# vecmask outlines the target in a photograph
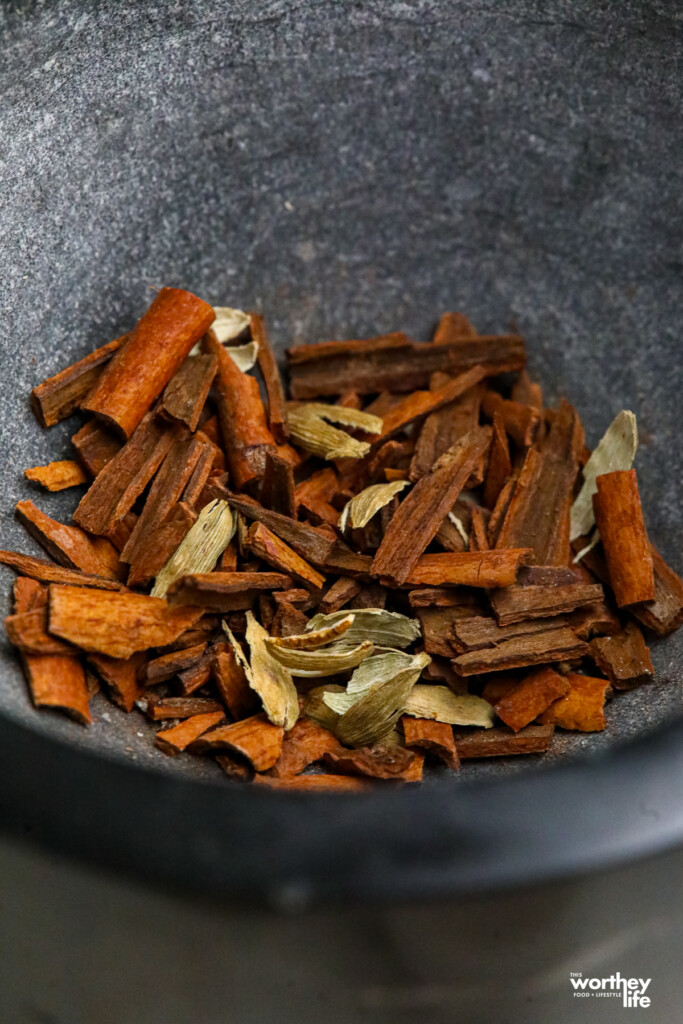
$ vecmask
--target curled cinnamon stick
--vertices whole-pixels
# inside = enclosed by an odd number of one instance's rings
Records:
[[[129,334],[125,343],[102,373],[96,385],[82,404],[83,409],[95,414],[128,438],[174,374],[178,370],[195,343],[202,337],[216,316],[212,307],[189,292],[180,289],[162,288],[147,311]]]
[[[653,562],[643,517],[635,470],[612,472],[596,478],[597,492],[593,498],[596,522],[603,544],[610,581],[618,606],[622,607],[654,599],[655,593]]]

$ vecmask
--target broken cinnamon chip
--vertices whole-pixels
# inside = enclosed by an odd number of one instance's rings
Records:
[[[520,566],[532,556],[531,549],[496,550],[438,553],[422,555],[411,570],[407,578],[408,584],[436,587],[442,585],[478,587],[484,588],[509,587],[514,583]]]
[[[431,473],[421,479],[400,505],[387,530],[372,564],[372,573],[399,583],[405,582],[456,500],[476,462],[486,449],[489,442],[488,434],[481,428],[476,428],[438,460]]]
[[[170,605],[192,605],[216,612],[225,612],[251,609],[255,592],[278,590],[291,586],[291,578],[281,573],[269,572],[215,572],[191,573],[182,576],[171,584],[166,594]]]
[[[118,553],[106,538],[93,538],[76,526],[67,526],[52,519],[40,510],[29,499],[18,503],[16,507],[17,518],[52,558],[66,567],[117,581],[122,573]]]
[[[256,522],[251,525],[246,536],[246,545],[250,551],[280,572],[307,587],[315,589],[321,588],[325,581],[325,577],[315,569],[282,540],[261,523]]]
[[[639,628],[635,623],[629,622],[624,629],[610,636],[595,638],[590,643],[590,655],[598,667],[608,678],[616,690],[631,689],[651,679],[655,675],[649,652]]]
[[[530,724],[556,700],[566,694],[571,687],[567,678],[548,667],[542,667],[532,672],[494,704],[494,710],[498,717],[515,732]]]
[[[86,651],[98,652],[117,658],[128,658],[137,651],[161,646],[171,642],[200,618],[202,610],[192,608],[170,608],[164,600],[144,595],[109,592],[70,586],[50,585],[49,631]]]
[[[38,558],[9,551],[0,551],[0,563],[12,568],[26,576],[48,583],[69,584],[77,586],[119,591],[125,588],[117,581],[67,568]]]
[[[421,756],[403,747],[392,745],[375,745],[377,746],[360,748],[353,751],[329,751],[324,754],[324,762],[333,770],[337,769],[345,774],[356,774],[374,778],[407,781],[421,781],[421,772],[416,780],[413,775],[414,768],[417,762],[421,770]]]
[[[605,727],[604,704],[606,693],[610,685],[607,680],[590,677],[573,673],[569,673],[565,678],[569,684],[569,691],[553,703],[539,718],[540,724],[550,724],[566,729],[585,732],[602,731]]]
[[[183,751],[194,741],[208,730],[217,725],[224,719],[224,713],[220,710],[191,716],[173,728],[156,732],[155,743],[158,749],[171,756],[175,756]]]
[[[219,712],[223,713],[221,706],[218,702],[205,698],[181,697],[167,697],[163,698],[147,697],[144,702],[140,702],[149,718],[154,721],[170,719],[184,719],[199,715]]]
[[[30,468],[24,471],[24,476],[30,481],[39,483],[50,491],[58,491],[85,483],[88,479],[86,474],[78,463],[70,460],[52,462],[47,465]]]
[[[404,716],[401,720],[405,741],[407,747],[417,747],[439,758],[451,769],[456,770],[461,766],[455,745],[452,726],[438,721]]]
[[[264,714],[259,714],[235,723],[214,729],[192,742],[192,752],[200,754],[223,750],[234,751],[245,757],[256,771],[262,772],[274,766],[281,753],[284,735],[284,729],[271,723]]]
[[[528,725],[515,733],[505,728],[495,728],[485,731],[478,730],[467,733],[456,732],[454,737],[457,752],[461,760],[479,758],[542,753],[548,750],[553,734],[554,724]]]
[[[35,414],[42,426],[49,427],[72,414],[96,384],[105,366],[128,339],[128,335],[124,335],[99,348],[34,388],[31,394],[31,404]]]
[[[107,690],[113,702],[124,711],[130,712],[138,700],[143,696],[144,688],[138,681],[138,676],[146,660],[146,654],[142,652],[137,652],[127,659],[119,659],[100,654],[88,654],[87,659],[88,664],[92,666],[107,686]]]
[[[322,759],[325,754],[330,753],[340,754],[344,752],[344,748],[330,731],[309,718],[300,718],[285,736],[279,758],[268,773],[278,778],[285,778],[297,775],[310,765]]]

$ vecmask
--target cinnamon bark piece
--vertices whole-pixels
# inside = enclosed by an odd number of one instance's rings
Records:
[[[200,507],[200,497],[213,469],[215,449],[211,442],[201,444],[199,456],[181,496],[181,501],[197,511]]]
[[[318,529],[262,507],[259,503],[243,495],[238,496],[228,492],[226,499],[234,509],[249,519],[260,523],[282,540],[304,559],[318,565],[324,565],[336,542],[329,536]]]
[[[330,342],[290,348],[287,353],[292,398],[296,400],[336,394],[351,389],[362,395],[381,391],[410,392],[427,387],[432,373],[439,371],[455,376],[477,365],[485,365],[491,374],[521,369],[525,362],[524,339],[514,335],[487,336],[481,335],[474,338],[461,338],[439,345],[410,342],[404,335],[398,333],[366,341]]]
[[[291,586],[291,577],[282,573],[270,572],[216,572],[186,575],[173,583],[167,594],[169,604],[199,607],[208,611],[225,612],[250,609],[256,592],[266,590],[284,589]]]
[[[214,354],[205,355],[188,355],[180,367],[167,384],[162,397],[160,407],[169,417],[186,425],[190,431],[196,431],[201,414],[218,367],[218,359]]]
[[[519,670],[506,673],[499,673],[487,678],[482,689],[481,696],[492,705],[496,705],[499,701],[517,687],[524,677],[523,674],[524,670]]]
[[[129,575],[129,582],[150,581],[158,575],[168,560],[175,552],[197,519],[197,513],[183,502],[178,502],[166,519],[161,522],[152,530],[146,547],[136,553],[135,574]]]
[[[307,588],[318,589],[322,587],[325,581],[325,577],[317,571],[282,540],[273,533],[263,524],[258,522],[252,524],[248,531],[247,538],[248,549],[255,555],[292,579],[299,582]]]
[[[278,444],[284,444],[289,438],[289,433],[285,408],[285,396],[278,364],[268,336],[263,317],[254,313],[250,313],[250,326],[252,339],[258,344],[257,362],[265,384],[268,401],[268,421],[270,430]]]
[[[174,757],[183,751],[204,733],[225,719],[223,710],[213,712],[196,715],[189,718],[172,728],[157,732],[155,739],[155,746],[164,753]]]
[[[438,553],[422,555],[407,577],[408,584],[431,586],[449,585],[478,587],[482,588],[507,587],[515,580],[518,569],[532,554],[529,549],[509,549],[489,551],[472,551],[456,553]]]
[[[309,718],[300,718],[286,735],[283,742],[281,754],[268,773],[277,778],[286,778],[297,775],[310,765],[320,760],[328,753],[342,754],[346,751],[331,732]]]
[[[493,419],[495,415],[499,415],[504,425],[505,430],[519,447],[527,447],[533,443],[537,435],[541,418],[541,412],[533,406],[505,399],[495,391],[489,390],[484,396],[482,404],[482,410],[485,416]]]
[[[545,666],[532,672],[494,705],[494,711],[503,722],[515,732],[530,724],[556,700],[569,692],[570,684],[566,677],[561,675],[549,667]]]
[[[302,611],[306,611],[315,606],[316,602],[315,596],[309,591],[303,588],[291,588],[279,591],[273,591],[271,595],[272,599],[276,605],[283,603],[291,604],[296,608]]]
[[[530,620],[503,626],[489,616],[473,615],[468,617],[454,617],[450,627],[451,643],[459,654],[482,649],[498,647],[502,643],[517,637],[523,637],[535,634],[546,634],[548,631],[567,626],[567,620],[561,616],[545,620]]]
[[[144,681],[147,686],[153,686],[170,679],[177,674],[193,666],[200,660],[206,649],[206,643],[200,643],[187,648],[167,653],[147,661],[144,672]]]
[[[382,443],[375,451],[374,447],[364,458],[353,461],[350,469],[346,470],[340,483],[353,493],[358,493],[370,485],[384,481],[387,468],[393,467],[408,460],[414,450],[414,444],[410,441],[389,440]],[[344,503],[352,495],[344,495]]]
[[[85,483],[89,479],[79,464],[71,460],[64,460],[50,463],[44,466],[33,467],[25,470],[24,475],[26,479],[40,484],[48,490],[53,492],[62,490]]]
[[[374,778],[404,781],[421,781],[421,770],[415,779],[415,766],[422,766],[423,756],[400,746],[377,744],[372,747],[365,747],[337,752],[330,751],[324,754],[324,761],[333,771],[338,770],[343,774],[361,775]]]
[[[410,467],[410,479],[415,481],[431,470],[435,462],[463,436],[478,425],[482,391],[482,387],[474,386],[454,400],[449,402],[426,417],[418,437]],[[435,396],[444,393],[445,388],[452,388],[455,382],[434,373],[430,383],[430,395]],[[396,408],[389,414],[396,417]],[[464,375],[456,380],[463,380]]]
[[[172,443],[151,486],[141,513],[127,543],[121,553],[121,560],[130,564],[128,579],[129,586],[147,583],[152,578],[145,566],[147,552],[157,529],[173,512],[200,456],[203,447],[200,441],[183,431],[179,431]]]
[[[111,359],[114,354],[127,340],[128,335],[123,335],[90,353],[82,359],[49,378],[34,388],[31,393],[31,405],[38,420],[43,427],[49,427],[72,414],[95,385],[104,367]]]
[[[570,613],[568,617],[568,623],[576,635],[581,639],[587,641],[595,637],[610,636],[621,631],[621,622],[617,613],[604,596],[601,600],[585,606]]]
[[[659,636],[669,635],[683,624],[683,581],[664,560],[654,545],[650,542],[650,553],[652,558],[655,584],[655,596],[654,600],[630,606],[628,610],[644,627]],[[609,585],[609,575],[601,544],[589,551],[581,563],[603,582]],[[585,538],[579,538],[574,545],[576,550],[581,550],[585,545]]]
[[[512,470],[509,445],[504,422],[499,412],[493,412],[493,430],[489,456],[488,467],[484,484],[484,503],[489,510],[494,508],[498,498],[510,477]]]
[[[184,719],[199,715],[220,712],[224,718],[222,707],[217,701],[206,698],[180,697],[165,697],[147,697],[145,713],[153,721],[172,719]]]
[[[515,734],[506,728],[496,728],[455,733],[456,749],[461,760],[497,756],[519,755],[544,752],[548,750],[553,734],[554,728],[552,724],[528,725]]]
[[[520,636],[502,642],[496,647],[470,651],[456,657],[453,662],[455,670],[464,676],[497,671],[502,671],[534,665],[564,661],[582,657],[588,653],[588,646],[577,638],[569,627],[565,626],[537,633]]]
[[[237,572],[237,563],[238,551],[237,544],[234,538],[224,550],[218,562],[218,571],[223,572]]]
[[[181,692],[185,697],[194,693],[210,681],[212,674],[212,666],[214,658],[219,651],[215,648],[219,645],[215,645],[211,648],[206,650],[200,659],[193,665],[178,674]],[[220,644],[220,651],[225,650],[225,644]]]
[[[47,605],[48,597],[48,588],[30,577],[19,576],[14,580],[13,591],[14,613],[19,614],[28,611],[32,611]]]
[[[288,517],[295,518],[297,506],[295,495],[293,469],[288,461],[268,452],[266,456],[264,473],[260,491],[260,502],[263,506]]]
[[[397,583],[405,582],[429,543],[434,537],[465,483],[472,469],[488,446],[489,438],[485,430],[476,427],[438,461],[431,473],[421,478],[399,507],[386,532],[372,564],[373,574]]]
[[[472,511],[470,535],[469,540],[469,552],[484,552],[490,549],[487,533],[487,523],[491,513],[487,510],[478,505],[473,507]]]
[[[27,531],[47,552],[51,557],[66,567],[113,580],[119,580],[121,573],[118,551],[104,538],[93,538],[79,528],[65,525],[52,519],[36,507],[32,501],[26,500],[17,504],[16,509],[17,517]]]
[[[146,661],[146,656],[144,652],[139,652],[126,659],[113,658],[99,654],[91,654],[87,655],[87,661],[96,671],[105,683],[111,700],[124,711],[130,712],[144,693],[144,687],[138,682],[138,675]]]
[[[233,781],[241,783],[248,783],[252,782],[255,773],[252,767],[239,755],[223,752],[215,756],[215,760],[229,778]]]
[[[373,557],[369,555],[359,554],[350,550],[345,544],[339,542],[334,545],[323,566],[328,573],[335,573],[355,578],[362,581],[371,581]]]
[[[443,586],[445,587],[427,587],[411,590],[408,595],[409,603],[412,608],[470,606],[474,609],[471,614],[480,614],[482,607],[480,596],[473,594],[471,590]]]
[[[606,559],[610,582],[618,607],[622,607],[655,599],[654,568],[642,512],[635,469],[604,474],[596,478],[597,493],[593,497],[594,512]]]
[[[41,607],[33,610],[14,614],[6,617],[3,621],[8,638],[12,644],[24,653],[39,655],[53,655],[63,654],[74,656],[78,653],[71,645],[56,637],[50,636],[47,631],[48,615],[48,607]]]
[[[578,455],[583,445],[583,430],[576,411],[564,401],[556,415],[548,437],[541,452],[529,449],[496,542],[497,548],[530,546],[534,551],[534,560],[540,565],[567,565],[570,559],[569,520],[574,486],[579,468]]]
[[[477,609],[467,605],[466,606],[417,608],[417,615],[421,628],[425,650],[430,654],[441,656],[452,660],[458,654],[453,643],[452,629],[456,621],[461,618],[467,618],[477,614]]]
[[[460,760],[455,745],[453,733],[453,727],[448,724],[428,719],[421,719],[403,715],[401,722],[407,747],[417,747],[437,757],[453,770],[458,770],[460,766]]]
[[[172,288],[162,288],[147,311],[129,334],[126,341],[105,368],[93,389],[81,404],[83,409],[96,415],[124,437],[129,438],[161,392],[180,367],[194,345],[205,333],[215,318],[214,309],[188,291]]]
[[[286,602],[279,605],[271,623],[270,630],[271,636],[280,637],[292,636],[301,634],[306,628],[308,624],[308,620],[304,613],[289,603]]]
[[[653,561],[655,591],[654,600],[629,607],[630,613],[638,618],[645,627],[660,636],[666,635],[683,625],[683,581],[665,561],[655,547],[650,543],[650,551]]]
[[[73,435],[72,441],[79,459],[87,471],[94,479],[122,448],[122,441],[109,431],[104,425],[93,419],[88,422]]]
[[[295,501],[297,508],[315,517],[314,521],[326,522],[336,528],[339,520],[339,513],[330,502],[338,490],[339,483],[336,472],[331,467],[327,467],[314,473],[308,478],[297,485],[295,489]]]
[[[223,750],[234,751],[244,756],[255,770],[260,772],[271,768],[279,758],[282,748],[284,731],[282,727],[273,725],[263,713],[217,729],[195,741],[192,745],[192,752],[199,754]]]
[[[327,774],[305,775],[300,775],[283,778],[278,778],[261,774],[256,774],[253,780],[254,785],[280,790],[291,791],[318,792],[349,792],[366,791],[374,788],[369,780],[351,776]]]
[[[629,622],[623,630],[611,636],[593,639],[590,644],[590,655],[599,669],[606,675],[616,690],[631,690],[654,677],[654,670],[650,657],[650,653],[641,631],[635,623]]]
[[[59,655],[26,655],[21,658],[33,702],[36,707],[48,707],[63,711],[82,725],[88,724],[91,720],[86,682],[85,671],[78,658]]]
[[[583,583],[575,578],[572,582],[554,584],[526,585],[522,581],[512,586],[501,588],[490,595],[491,603],[499,623],[503,625],[525,621],[531,618],[548,617],[568,613],[576,609],[590,605],[602,600],[604,596],[603,588],[598,584]]]
[[[119,553],[123,550],[137,522],[138,518],[137,514],[130,512],[120,520],[116,524],[109,532],[108,538]]]
[[[476,365],[452,379],[448,377],[437,389],[414,392],[392,407],[383,418],[381,439],[385,441],[404,430],[418,419],[427,416],[431,419],[439,410],[448,409],[444,416],[432,421],[425,444],[428,452],[422,456],[423,461],[428,460],[430,447],[435,451],[431,463],[419,466],[425,472],[429,471],[438,457],[446,451],[464,434],[477,425],[480,393],[475,386],[489,374],[486,367]],[[459,398],[468,395],[467,401],[461,411],[448,408]],[[464,421],[464,429],[458,430],[458,418]],[[455,420],[454,427],[448,423],[451,419]],[[472,412],[476,409],[476,418]],[[440,443],[438,434],[442,435]]]
[[[358,581],[348,577],[342,576],[334,582],[324,595],[320,603],[319,609],[322,614],[329,614],[339,610],[349,603],[361,590],[361,585]]]
[[[99,652],[117,658],[127,658],[137,651],[172,643],[182,632],[196,623],[203,613],[202,609],[182,607],[172,609],[164,599],[129,593],[115,593],[76,587],[50,585],[49,629],[52,634],[66,640],[87,651]]]
[[[166,455],[177,433],[176,428],[169,428],[168,423],[150,413],[144,417],[129,440],[101,471],[82,499],[74,514],[75,522],[90,533],[105,535],[132,507],[156,472]]]
[[[543,409],[542,389],[540,385],[532,381],[526,369],[522,369],[511,389],[511,396],[512,400],[535,408],[539,410]]]
[[[0,564],[4,564],[26,576],[49,583],[68,584],[76,586],[118,591],[123,589],[123,585],[117,581],[65,568],[35,557],[8,551],[0,551]]]
[[[442,315],[432,338],[432,343],[437,345],[444,344],[463,338],[477,338],[477,331],[469,320],[464,314],[457,312],[447,312]]]
[[[602,731],[605,727],[604,704],[606,693],[610,685],[608,680],[570,673],[565,677],[570,686],[569,691],[555,702],[540,716],[539,721],[543,724],[551,724],[567,730],[587,732]]]
[[[237,659],[233,648],[229,645],[218,651],[213,657],[211,664],[211,672],[221,700],[235,720],[239,720],[256,712],[259,705],[258,697],[250,687],[243,667]]]
[[[218,372],[215,381],[215,387],[223,445],[231,479],[239,490],[260,480],[264,472],[267,453],[277,454],[275,439],[268,426],[257,380],[239,369],[223,345],[209,332],[204,342],[206,351],[218,357]]]
[[[508,511],[517,483],[516,477],[511,476],[504,485],[500,492],[492,510],[488,525],[487,531],[489,543],[491,547],[496,547],[500,531]]]

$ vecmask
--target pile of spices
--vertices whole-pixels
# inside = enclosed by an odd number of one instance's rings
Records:
[[[544,753],[556,730],[602,731],[605,699],[651,680],[653,670],[643,631],[662,637],[683,624],[683,582],[649,542],[633,462],[638,443],[635,416],[622,411],[591,453],[577,411],[564,399],[557,408],[544,408],[540,386],[527,377],[522,337],[479,335],[463,314],[446,313],[429,343],[415,343],[400,332],[370,339],[300,345],[288,350],[289,400],[261,316],[209,305],[185,290],[163,288],[134,328],[33,389],[33,409],[46,428],[80,409],[88,418],[73,437],[74,459],[28,469],[25,477],[52,490],[87,484],[70,526],[54,521],[29,500],[19,502],[16,514],[49,559],[0,551],[0,562],[16,570],[13,613],[5,619],[7,634],[20,653],[34,705],[59,709],[84,724],[90,721],[89,698],[100,683],[116,706],[149,717],[151,742],[167,755],[211,756],[233,780],[282,789],[362,790],[376,781],[420,782],[426,757],[457,770],[462,759]],[[516,375],[505,394],[495,390],[503,373]]]

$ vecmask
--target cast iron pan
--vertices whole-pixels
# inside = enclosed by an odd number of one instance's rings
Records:
[[[22,470],[67,455],[74,419],[44,433],[32,418],[27,397],[32,385],[132,325],[159,284],[183,285],[214,303],[262,309],[277,345],[401,329],[423,339],[444,309],[465,310],[482,331],[518,328],[527,338],[531,368],[552,400],[565,393],[576,403],[593,444],[622,406],[636,411],[643,441],[637,464],[651,535],[666,557],[681,569],[680,231],[679,16],[665,3],[524,2],[505,11],[495,2],[333,3],[236,0],[232,3],[114,2],[93,6],[72,1],[1,9],[3,114],[1,224],[0,546],[35,551],[13,516],[15,501],[30,495]],[[610,703],[605,734],[559,736],[549,757],[466,764],[459,777],[434,776],[420,791],[380,792],[363,799],[288,796],[234,789],[208,759],[168,759],[151,747],[148,727],[96,697],[89,730],[30,707],[17,660],[4,642],[0,651],[0,805],[3,823],[67,852],[163,881],[288,904],[316,899],[449,893],[568,873],[660,849],[683,840],[682,641],[676,636],[653,647],[657,681]],[[31,494],[49,514],[69,516],[75,495]]]

